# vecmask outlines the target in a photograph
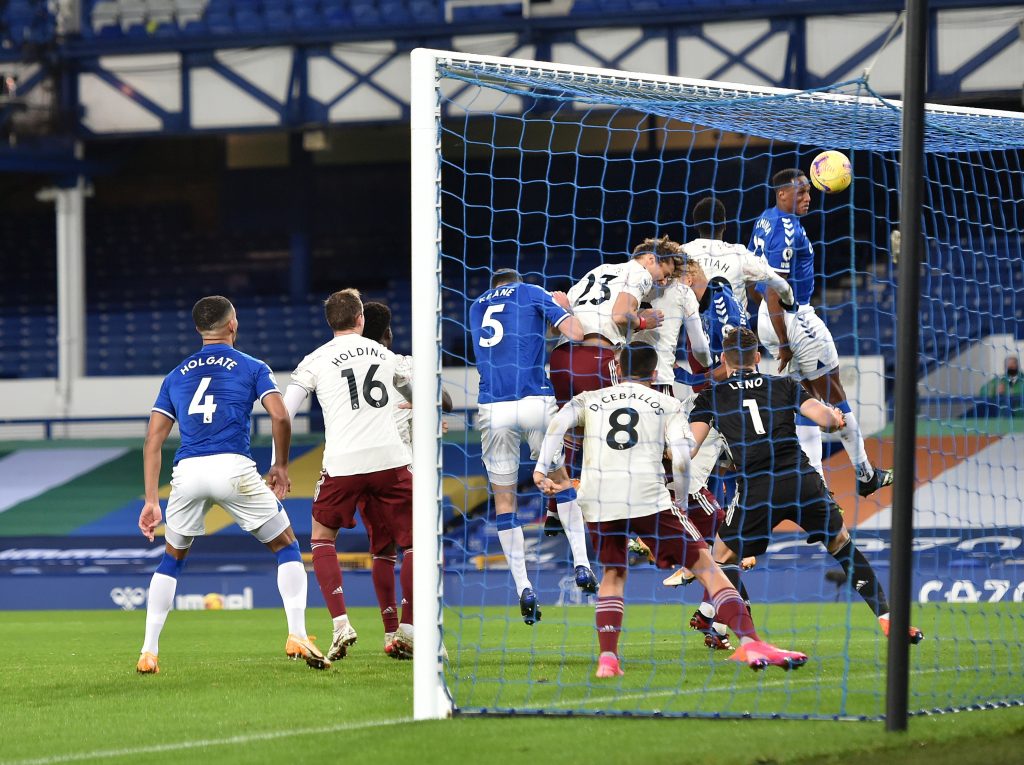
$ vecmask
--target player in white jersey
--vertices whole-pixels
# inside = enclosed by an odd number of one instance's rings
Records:
[[[412,635],[413,613],[412,586],[412,506],[411,449],[402,439],[394,412],[399,402],[409,398],[408,379],[399,369],[398,356],[379,343],[361,336],[364,325],[363,307],[358,290],[348,289],[333,293],[325,303],[325,317],[335,336],[303,359],[294,372],[284,400],[293,416],[307,395],[315,392],[323,408],[326,432],[322,472],[314,493],[311,545],[315,575],[333,621],[333,642],[327,657],[343,658],[357,637],[345,609],[341,571],[338,563],[335,542],[339,528],[354,528],[357,505],[364,501],[364,517],[375,527],[385,528],[398,547],[404,550],[402,583],[405,601],[397,634]]]
[[[650,304],[652,309],[663,312],[663,323],[657,329],[645,331],[639,339],[654,346],[658,354],[658,364],[655,381],[656,389],[668,395],[673,395],[676,367],[684,329],[690,349],[700,363],[707,367],[711,365],[711,352],[701,319],[699,302],[692,289],[674,275],[667,283],[655,286]]]
[[[731,658],[759,669],[771,664],[789,669],[803,665],[807,656],[780,650],[760,640],[742,599],[713,560],[702,537],[672,501],[664,480],[662,458],[666,445],[671,449],[673,469],[679,486],[686,484],[690,450],[694,445],[680,401],[652,389],[658,354],[652,346],[636,343],[623,348],[615,365],[619,384],[578,395],[559,412],[549,426],[534,473],[534,482],[549,496],[565,488],[547,477],[565,434],[572,426],[584,428],[584,463],[578,495],[599,559],[604,567],[596,611],[596,624],[601,652],[596,674],[600,678],[623,675],[617,650],[624,612],[623,598],[627,571],[627,540],[631,534],[639,535],[651,549],[658,567],[686,565],[712,593],[720,613],[739,638],[741,646]]]
[[[384,630],[384,652],[396,659],[412,659],[413,636],[399,630],[399,616],[395,582],[395,570],[397,559],[397,550],[394,539],[386,526],[374,523],[383,515],[372,497],[365,500],[371,507],[367,510],[360,509],[369,538],[371,558],[371,576],[380,609]],[[391,311],[384,303],[366,301],[363,305],[364,317],[363,337],[378,342],[389,350],[392,346]],[[403,400],[393,411],[400,436],[405,444],[411,448],[411,403]],[[396,369],[399,377],[411,379],[412,357],[396,353]],[[403,596],[408,588],[411,595],[411,567],[402,566]],[[442,388],[442,411],[449,412],[453,409],[450,394]],[[406,605],[407,598],[403,598],[402,605]],[[442,431],[447,429],[442,422]]]
[[[697,202],[691,214],[691,219],[698,232],[698,237],[683,245],[683,250],[686,256],[698,262],[709,281],[717,277],[726,278],[732,287],[734,297],[742,309],[749,312],[748,297],[757,306],[762,298],[755,288],[759,284],[764,284],[776,290],[784,304],[793,305],[793,292],[787,281],[770,267],[765,259],[754,255],[744,245],[725,242],[726,209],[722,202],[712,197],[705,197]]]
[[[578,342],[564,341],[553,350],[550,357],[550,376],[559,405],[563,404],[581,392],[599,389],[611,384],[611,366],[614,362],[614,348],[631,338],[634,332],[659,328],[665,315],[659,310],[641,308],[656,283],[664,283],[682,263],[680,246],[666,236],[658,239],[646,239],[635,247],[631,259],[625,263],[604,264],[588,272],[567,294],[573,313],[583,326],[584,338]],[[577,446],[571,437],[565,444],[566,466],[572,473]],[[549,503],[549,518],[546,527],[558,528],[557,518],[551,513]]]

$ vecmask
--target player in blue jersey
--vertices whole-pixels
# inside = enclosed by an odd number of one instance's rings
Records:
[[[144,446],[145,503],[139,516],[139,529],[151,542],[162,519],[159,492],[162,446],[177,421],[182,441],[175,455],[165,522],[165,552],[151,580],[148,597],[145,640],[137,666],[138,673],[158,674],[158,640],[176,592],[177,579],[194,538],[204,534],[204,515],[216,503],[277,556],[278,582],[288,624],[286,654],[320,670],[331,665],[305,632],[307,580],[299,546],[281,502],[290,487],[287,468],[291,431],[289,415],[270,369],[265,363],[234,349],[238,326],[234,306],[224,297],[212,296],[199,299],[191,314],[204,345],[165,377],[152,410]],[[265,483],[250,454],[250,420],[253,404],[259,399],[271,417],[276,458]]]
[[[546,336],[550,326],[574,342],[584,339],[581,323],[569,312],[567,296],[524,283],[513,269],[500,269],[493,274],[491,288],[474,301],[468,314],[480,377],[477,426],[481,433],[482,455],[493,493],[499,538],[519,595],[521,613],[526,624],[533,624],[541,615],[534,591],[526,571],[524,534],[515,512],[521,438],[525,436],[535,460],[548,424],[557,411],[554,390],[545,370]],[[590,568],[586,545],[586,529],[573,487],[557,495],[558,511],[571,546],[577,586],[589,593],[596,592],[597,580]],[[556,481],[568,481],[563,461],[553,474]]]
[[[748,249],[766,258],[770,266],[787,279],[793,288],[797,309],[791,313],[784,310],[777,292],[769,287],[759,309],[758,332],[761,341],[778,361],[780,374],[790,367],[792,376],[800,381],[811,395],[836,407],[844,413],[846,427],[838,433],[856,471],[859,495],[865,497],[892,483],[892,471],[873,467],[867,455],[863,436],[840,379],[838,354],[831,334],[810,303],[815,287],[815,257],[813,247],[799,219],[808,212],[810,204],[810,185],[805,174],[800,169],[784,169],[772,176],[776,205],[764,211],[756,223]],[[816,424],[799,414],[797,424],[798,438],[813,467],[823,476],[821,464],[821,432]]]

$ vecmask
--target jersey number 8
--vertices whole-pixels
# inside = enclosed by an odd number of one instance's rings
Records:
[[[621,408],[612,412],[609,417],[610,429],[606,437],[606,442],[610,448],[620,451],[632,448],[638,443],[639,436],[635,428],[639,421],[640,417],[639,413],[633,408]],[[626,437],[625,441],[620,440],[619,433],[624,433]],[[625,422],[622,421],[625,416]]]

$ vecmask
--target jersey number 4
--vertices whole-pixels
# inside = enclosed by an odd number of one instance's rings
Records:
[[[369,366],[362,387],[362,395],[364,399],[371,407],[380,408],[386,406],[389,400],[388,391],[383,382],[372,379],[380,365],[375,364]],[[359,409],[360,405],[355,373],[353,369],[347,368],[341,371],[341,376],[347,380],[352,409]]]
[[[211,424],[213,420],[213,415],[217,408],[212,394],[204,395],[210,384],[212,379],[211,377],[205,377],[200,380],[199,385],[191,401],[187,411],[188,415],[202,414],[203,418],[203,424]]]

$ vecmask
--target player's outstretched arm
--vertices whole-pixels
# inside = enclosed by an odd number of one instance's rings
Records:
[[[583,407],[577,404],[577,400],[573,399],[554,416],[549,424],[540,448],[537,462],[533,474],[534,483],[546,495],[553,495],[570,487],[571,483],[566,475],[566,480],[561,483],[552,480],[549,476],[564,439],[566,432],[577,425]]]
[[[765,259],[746,253],[743,257],[743,276],[748,284],[748,297],[751,292],[750,288],[752,284],[763,283],[768,287],[775,290],[781,299],[782,306],[793,306],[795,299],[794,294],[788,281],[768,265]]]
[[[573,316],[569,316],[561,321],[556,327],[557,331],[573,342],[579,342],[583,340],[585,334],[582,324],[579,319]]]
[[[661,310],[653,309],[647,309],[638,312],[639,302],[636,297],[625,292],[620,292],[613,305],[612,312],[612,319],[622,330],[627,335],[630,329],[641,330],[657,328],[663,323],[664,315]]]
[[[816,399],[809,399],[800,406],[800,413],[813,421],[827,432],[833,432],[844,427],[845,423],[843,413],[835,407],[829,406]]]
[[[695,442],[687,427],[685,417],[680,413],[672,417],[666,428],[666,439],[671,451],[673,476],[674,483],[677,488],[689,486],[691,455]]]
[[[144,503],[138,523],[141,532],[150,542],[154,541],[155,528],[162,522],[162,513],[159,502],[159,479],[162,462],[162,448],[174,424],[174,420],[161,413],[153,411],[151,414],[143,449],[144,475]]]
[[[281,394],[276,392],[265,394],[261,402],[271,418],[274,450],[273,462],[267,476],[267,483],[278,499],[283,499],[290,489],[290,481],[287,470],[291,435],[291,415]]]

